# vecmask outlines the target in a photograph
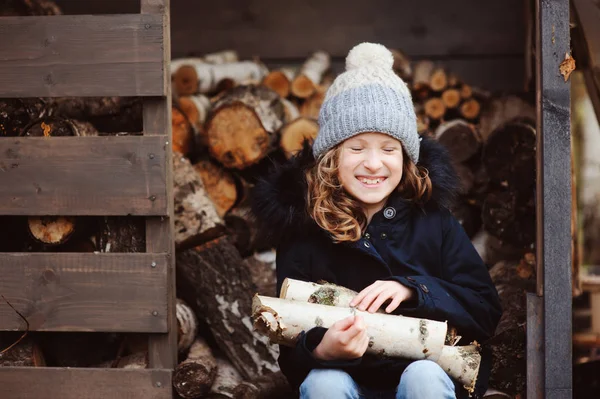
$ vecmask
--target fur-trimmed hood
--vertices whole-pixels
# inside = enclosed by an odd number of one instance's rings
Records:
[[[252,211],[256,219],[260,233],[275,243],[288,231],[292,230],[316,228],[316,224],[306,211],[306,198],[307,184],[305,178],[305,171],[314,165],[315,161],[311,147],[307,144],[301,152],[283,165],[277,165],[273,171],[265,178],[259,181],[254,188],[252,197]],[[449,156],[446,150],[442,145],[430,138],[422,137],[420,145],[420,158],[418,164],[428,170],[430,179],[432,183],[432,196],[425,205],[426,208],[450,208],[458,191],[459,181],[457,174],[451,164]]]

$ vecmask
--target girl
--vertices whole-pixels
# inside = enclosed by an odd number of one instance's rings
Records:
[[[319,116],[320,130],[311,150],[308,146],[288,164],[280,168],[255,188],[254,212],[272,237],[280,239],[277,248],[277,271],[278,293],[286,277],[308,281],[328,281],[360,292],[350,304],[364,311],[375,312],[382,307],[388,313],[445,321],[456,328],[464,343],[484,341],[492,336],[501,315],[499,299],[486,267],[460,225],[448,210],[458,182],[445,151],[434,141],[419,137],[410,93],[405,84],[392,70],[393,56],[383,45],[362,43],[351,50],[346,59],[346,72],[338,76],[328,91]],[[279,367],[302,398],[327,399],[368,397],[434,399],[460,397],[466,394],[436,363],[426,360],[414,361],[376,357],[365,353],[369,339],[363,318],[357,316],[338,321],[328,329],[317,327],[302,333],[295,348],[280,347]],[[484,353],[475,396],[485,392],[489,370],[489,356]]]

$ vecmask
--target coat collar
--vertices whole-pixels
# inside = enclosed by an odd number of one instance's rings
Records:
[[[274,169],[263,179],[258,182],[254,188],[251,201],[253,213],[259,229],[266,237],[276,244],[280,238],[290,231],[310,233],[320,229],[306,211],[306,195],[307,185],[304,175],[305,171],[314,165],[315,161],[310,147],[307,143],[300,153],[283,165],[275,165]],[[420,143],[420,157],[418,165],[425,167],[428,171],[432,184],[432,195],[429,201],[423,205],[425,209],[431,209],[450,208],[458,191],[459,180],[445,148],[436,141],[422,136]],[[384,218],[387,207],[393,208],[396,214],[414,209],[414,205],[398,195],[393,194],[382,211]]]

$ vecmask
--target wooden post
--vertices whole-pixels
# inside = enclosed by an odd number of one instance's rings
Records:
[[[570,82],[565,81],[558,68],[570,51],[569,0],[536,0],[536,30],[537,154],[537,199],[537,294],[542,298],[543,306],[542,324],[543,328],[543,373],[533,367],[528,369],[530,377],[543,376],[543,381],[538,381],[529,387],[528,396],[550,398],[572,398],[572,303],[571,280],[571,204],[567,199],[571,198],[570,153]]]
[[[174,369],[177,363],[177,329],[175,313],[176,298],[175,293],[175,276],[173,226],[173,199],[172,158],[171,143],[172,139],[171,124],[171,88],[169,83],[168,68],[170,61],[170,47],[169,12],[170,0],[141,0],[141,14],[162,14],[164,27],[163,46],[164,53],[163,64],[163,83],[166,87],[166,93],[165,97],[148,98],[144,99],[143,118],[143,127],[144,135],[161,136],[165,138],[164,148],[166,153],[165,163],[166,173],[166,187],[168,207],[168,217],[147,217],[146,228],[146,251],[150,253],[167,253],[167,306],[166,313],[168,330],[168,334],[151,334],[149,340],[149,368]],[[159,311],[158,317],[165,317]]]

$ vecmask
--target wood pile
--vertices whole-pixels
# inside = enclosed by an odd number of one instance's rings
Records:
[[[275,296],[275,255],[271,243],[260,241],[248,205],[254,184],[275,164],[283,163],[300,150],[304,141],[313,141],[318,131],[317,117],[327,89],[333,80],[330,55],[318,50],[300,66],[270,70],[259,60],[240,60],[234,50],[173,61],[171,68],[173,95],[172,130],[177,296],[179,363],[173,375],[173,386],[181,398],[262,398],[289,397],[289,388],[277,365],[278,348],[254,330],[250,316],[253,294]],[[434,137],[447,147],[462,178],[460,199],[454,211],[471,238],[484,243],[485,257],[490,264],[522,257],[525,249],[531,250],[535,237],[534,189],[535,167],[535,115],[533,105],[515,96],[494,96],[474,87],[432,61],[411,62],[402,52],[394,50],[396,73],[406,81],[412,92],[421,134]],[[109,98],[60,98],[0,99],[0,136],[74,136],[119,135],[121,131],[142,132],[142,105],[139,98]],[[2,217],[3,227],[0,231],[0,252],[145,252],[145,219],[132,217],[31,217]],[[0,356],[0,365],[79,367],[144,368],[148,365],[147,336],[138,334],[57,333],[33,333]],[[508,365],[495,375],[510,383],[496,385],[518,393],[522,386],[512,382]],[[517,351],[523,351],[524,336],[511,334],[516,322],[508,320],[509,326],[499,332],[518,340]],[[0,352],[15,342],[20,334],[0,334]],[[525,353],[501,354],[505,358]],[[502,278],[496,284],[507,284]]]

